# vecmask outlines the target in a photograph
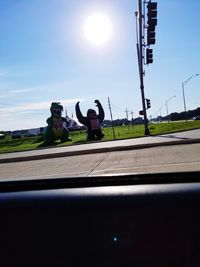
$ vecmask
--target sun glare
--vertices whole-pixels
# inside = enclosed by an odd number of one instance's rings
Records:
[[[111,35],[112,29],[112,27],[109,19],[105,16],[101,14],[94,14],[90,16],[89,16],[86,21],[84,25],[84,33],[86,38],[92,43],[96,45],[101,45],[107,42]]]

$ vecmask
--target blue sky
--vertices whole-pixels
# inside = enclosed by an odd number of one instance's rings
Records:
[[[54,101],[60,101],[67,110],[69,116],[75,116],[74,105],[79,100],[83,113],[89,108],[95,108],[94,100],[99,99],[104,107],[107,120],[110,117],[107,98],[110,97],[114,119],[126,117],[125,110],[134,111],[134,117],[138,117],[138,113],[141,108],[141,100],[136,49],[135,17],[134,13],[137,9],[137,0],[33,0],[0,0],[0,106],[1,130],[25,129],[46,126],[46,120],[50,115],[50,104]],[[166,115],[166,109],[164,105],[167,99],[175,95],[168,103],[169,112],[178,112],[183,111],[183,103],[181,87],[181,83],[193,74],[200,73],[200,37],[199,33],[200,23],[199,15],[200,5],[199,0],[159,0],[158,5],[158,25],[156,31],[156,45],[152,47],[154,51],[154,63],[145,67],[145,96],[151,99],[152,108],[148,110],[148,116],[156,114],[161,106],[161,115]],[[96,46],[86,39],[83,29],[86,19],[94,13],[103,14],[108,18],[112,26],[111,36],[103,46]],[[200,76],[196,76],[189,81],[185,87],[187,109],[192,109],[200,107]]]

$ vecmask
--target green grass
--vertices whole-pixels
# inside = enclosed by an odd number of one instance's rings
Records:
[[[200,121],[188,121],[187,123],[184,121],[180,121],[178,122],[162,123],[154,124],[150,124],[149,126],[150,134],[153,135],[158,135],[168,133],[178,132],[183,131],[194,129],[196,129],[200,128]]]
[[[131,126],[119,126],[114,128],[115,136],[116,139],[122,139],[139,137],[144,136],[144,126],[142,125],[133,126],[129,125]],[[103,132],[105,135],[105,136],[104,140],[108,141],[109,140],[113,140],[113,129],[111,128],[105,128],[104,127]]]
[[[6,136],[5,138],[0,140],[0,153],[14,152],[30,150],[45,148],[42,137],[25,137],[20,139],[16,139],[12,140],[11,136]],[[149,124],[150,135],[159,135],[163,134],[176,132],[200,128],[200,121],[188,121],[187,123],[182,121],[182,122],[159,123],[155,124]],[[115,135],[116,139],[124,139],[140,137],[144,136],[144,125],[136,125],[134,126],[125,126],[115,127]],[[72,139],[72,141],[61,143],[60,141],[56,141],[53,145],[53,147],[58,147],[63,146],[80,144],[87,143],[86,139],[86,135],[87,135],[85,131],[78,131],[74,132],[70,132],[70,136]],[[108,141],[113,140],[113,132],[112,128],[103,128],[103,132],[105,136],[102,141]]]

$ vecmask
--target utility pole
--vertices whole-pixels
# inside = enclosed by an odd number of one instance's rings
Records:
[[[134,113],[131,109],[130,115],[131,113],[131,123],[133,126],[133,115]]]
[[[129,111],[127,109],[127,107],[125,111],[127,120],[128,122],[128,115]]]
[[[143,0],[143,11],[142,8],[142,0],[138,0],[138,10],[135,14],[136,18],[136,36],[137,41],[136,45],[137,51],[138,63],[139,71],[140,85],[142,104],[142,109],[144,109],[139,112],[139,114],[144,116],[144,121],[145,135],[149,135],[148,121],[147,116],[147,108],[151,108],[150,107],[146,107],[145,103],[144,82],[144,65],[148,65],[153,63],[153,49],[150,48],[150,45],[154,45],[156,40],[155,39],[155,28],[157,24],[157,3],[150,0],[149,1]],[[146,4],[148,9],[147,16],[147,23],[146,25],[145,18],[145,8]],[[145,32],[146,34],[146,43],[145,40]],[[148,98],[149,102],[150,104],[150,98],[149,100]]]
[[[168,103],[172,98],[177,97],[175,95],[171,97],[166,100],[166,106],[167,118],[169,124],[170,117],[168,107]]]
[[[131,118],[133,121],[133,115],[134,113],[131,109],[130,115],[131,113]]]
[[[143,28],[143,22],[142,5],[142,1],[140,0],[138,0],[138,21],[139,35],[137,47],[138,59],[139,60],[138,64],[139,68],[140,86],[142,102],[143,112],[144,119],[145,135],[149,135],[148,123],[146,109],[145,103],[144,84],[143,75],[144,77],[143,62],[144,57],[143,54],[143,40],[144,38],[142,30]]]
[[[108,105],[110,112],[111,120],[113,135],[114,139],[116,139],[114,128],[113,121],[112,111],[110,102],[110,98],[108,96]]]

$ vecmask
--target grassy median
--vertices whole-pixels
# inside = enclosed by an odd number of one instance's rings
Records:
[[[11,136],[6,136],[5,138],[0,140],[0,153],[13,152],[31,150],[37,149],[46,148],[43,142],[43,137],[23,137],[19,139],[14,139],[12,140]],[[185,122],[181,121],[179,122],[161,123],[149,124],[150,135],[158,135],[176,132],[183,131],[200,128],[200,121],[191,121]],[[119,140],[124,139],[140,137],[144,136],[144,125],[130,125],[128,126],[119,126],[114,128],[115,138]],[[71,145],[87,143],[86,138],[87,135],[85,131],[75,131],[70,133],[71,141],[63,143],[60,143],[60,141],[56,141],[51,147],[55,147]],[[114,130],[110,127],[102,129],[105,136],[102,141],[109,141],[114,140],[113,131]]]

